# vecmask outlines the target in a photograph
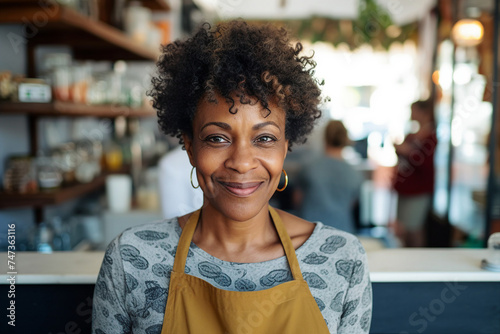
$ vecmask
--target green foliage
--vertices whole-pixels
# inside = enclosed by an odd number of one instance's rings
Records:
[[[403,42],[408,39],[413,37],[417,30],[417,22],[403,26],[396,26],[388,13],[383,7],[379,6],[375,0],[360,0],[359,13],[358,18],[353,21],[337,20],[321,17],[316,17],[309,19],[297,21],[288,21],[284,23],[292,30],[295,35],[304,40],[309,40],[313,43],[319,41],[329,42],[336,46],[342,43],[346,43],[352,51],[364,44],[369,44],[375,48],[379,48],[388,49],[393,42]]]

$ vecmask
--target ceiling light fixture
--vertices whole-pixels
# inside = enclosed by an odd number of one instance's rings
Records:
[[[477,45],[481,43],[484,33],[484,29],[482,24],[478,20],[472,19],[462,19],[455,23],[452,29],[452,37],[455,42],[458,46],[468,47]]]

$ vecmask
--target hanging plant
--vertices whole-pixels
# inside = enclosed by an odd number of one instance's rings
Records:
[[[323,17],[312,17],[308,19],[276,21],[278,24],[287,26],[295,36],[302,40],[308,40],[312,43],[322,41],[332,43],[335,47],[344,42],[352,50],[356,49],[365,44],[368,44],[377,49],[389,49],[390,45],[395,42],[403,43],[406,40],[414,37],[417,31],[418,23],[413,23],[402,26],[395,25],[388,12],[374,0],[360,0],[359,11],[358,17],[355,21],[334,19]]]
[[[363,44],[369,44],[376,48],[381,47],[387,50],[393,42],[403,42],[412,36],[417,29],[417,23],[408,24],[402,27],[395,25],[390,15],[383,7],[379,6],[375,0],[360,0],[358,19],[352,22],[354,37],[354,43],[350,46],[358,47]]]
[[[385,34],[387,28],[393,25],[392,20],[388,13],[373,0],[360,0],[359,14],[357,20],[353,22],[353,29],[360,41],[360,42],[369,43],[374,39],[381,39]]]

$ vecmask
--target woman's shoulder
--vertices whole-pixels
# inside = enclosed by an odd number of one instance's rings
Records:
[[[310,238],[313,233],[315,228],[315,224],[303,219],[288,212],[278,209],[276,209],[282,221],[295,249],[299,248],[301,246]]]
[[[318,226],[317,241],[322,243],[320,249],[326,251],[330,249],[335,251],[340,250],[345,251],[349,253],[355,250],[356,253],[365,254],[365,251],[359,239],[353,234],[322,223],[323,222],[317,222]]]
[[[182,231],[179,226],[177,217],[173,218],[150,222],[127,228],[117,237],[121,245],[126,244],[131,245],[143,243],[152,243],[165,241],[179,238],[181,231]]]
[[[336,252],[344,252],[349,253],[353,251],[360,254],[365,254],[365,251],[359,240],[355,235],[322,223],[323,222],[310,222],[285,211],[277,210],[284,223],[284,224],[296,250],[303,246],[306,248],[313,247],[320,245],[319,249],[322,253],[329,254]]]

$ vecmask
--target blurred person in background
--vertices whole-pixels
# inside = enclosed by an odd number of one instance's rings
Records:
[[[297,199],[299,210],[299,216],[310,221],[320,221],[326,224],[350,233],[356,233],[353,209],[358,200],[363,177],[354,167],[343,159],[342,154],[343,149],[350,143],[347,130],[342,122],[337,120],[332,120],[327,125],[325,131],[325,154],[305,165],[299,174],[297,184],[298,188]]]
[[[423,247],[426,243],[424,229],[425,223],[431,208],[434,185],[434,155],[437,142],[433,104],[431,100],[413,102],[411,109],[411,120],[418,124],[418,130],[407,135],[402,143],[394,145],[398,160],[393,186],[398,195],[396,233],[402,240],[405,247]]]

